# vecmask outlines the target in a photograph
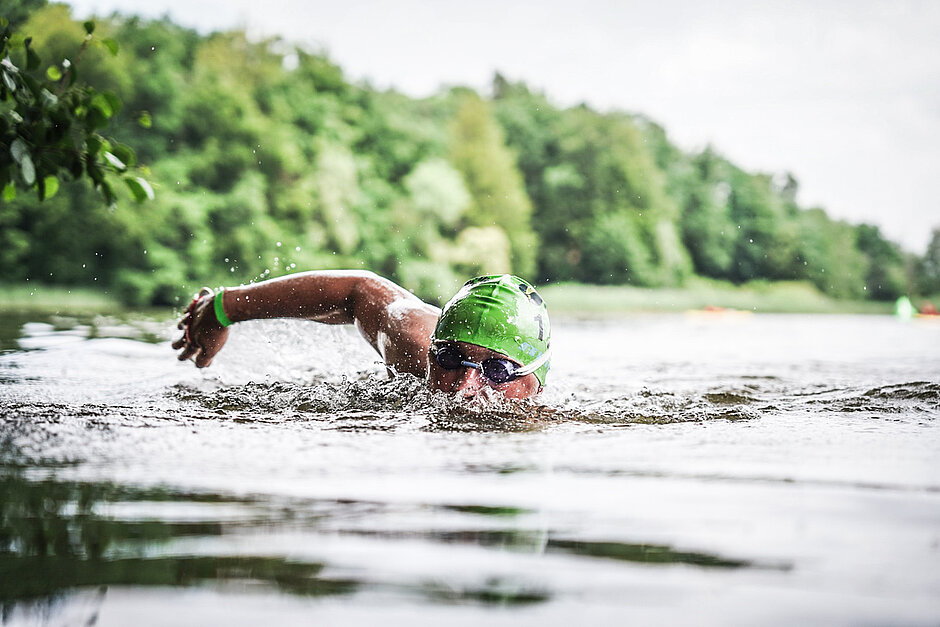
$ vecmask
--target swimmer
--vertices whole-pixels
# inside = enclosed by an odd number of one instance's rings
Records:
[[[426,379],[431,389],[472,397],[489,387],[509,398],[529,398],[542,391],[550,364],[550,328],[547,307],[531,284],[510,274],[482,276],[469,280],[441,310],[425,302],[393,282],[368,271],[315,271],[296,274],[244,286],[214,290],[205,287],[196,295],[178,324],[184,335],[172,344],[180,360],[192,359],[199,368],[208,367],[227,340],[230,325],[244,320],[278,318],[301,318],[328,324],[355,324],[364,338],[382,357],[390,373],[409,373]]]

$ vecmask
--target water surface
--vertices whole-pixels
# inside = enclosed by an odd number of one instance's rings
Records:
[[[700,624],[937,624],[940,611],[940,323],[857,316],[638,315],[614,320],[557,320],[548,391],[535,403],[459,403],[431,393],[415,378],[388,380],[373,353],[351,330],[294,321],[241,323],[211,369],[201,371],[172,359],[169,320],[32,316],[0,323],[0,618],[5,625],[384,624],[608,624],[612,622]]]

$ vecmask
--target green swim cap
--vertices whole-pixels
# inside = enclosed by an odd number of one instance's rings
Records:
[[[550,327],[547,306],[531,284],[515,275],[504,274],[477,277],[468,281],[444,307],[432,337],[432,341],[460,341],[484,347],[503,354],[525,366],[538,364],[534,372],[542,386],[549,368]]]

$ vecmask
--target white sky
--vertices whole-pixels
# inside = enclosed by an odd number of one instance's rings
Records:
[[[687,150],[710,144],[747,171],[793,172],[802,187],[798,199],[804,206],[820,205],[835,217],[878,224],[888,236],[918,254],[924,251],[931,228],[940,224],[940,0],[853,1],[699,0],[576,0],[461,0],[70,0],[76,17],[117,12],[153,17],[168,15],[177,23],[207,32],[239,26],[258,36],[276,35],[326,51],[353,81],[367,79],[377,87],[394,87],[413,96],[427,96],[443,85],[461,84],[487,90],[495,70],[545,92],[558,106],[586,102],[599,110],[616,109],[643,113],[662,124],[673,141]]]

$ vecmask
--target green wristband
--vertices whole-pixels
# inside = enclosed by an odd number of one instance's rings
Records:
[[[218,322],[221,326],[226,327],[230,326],[233,323],[226,314],[224,310],[223,303],[224,288],[220,288],[214,297],[214,312]]]

